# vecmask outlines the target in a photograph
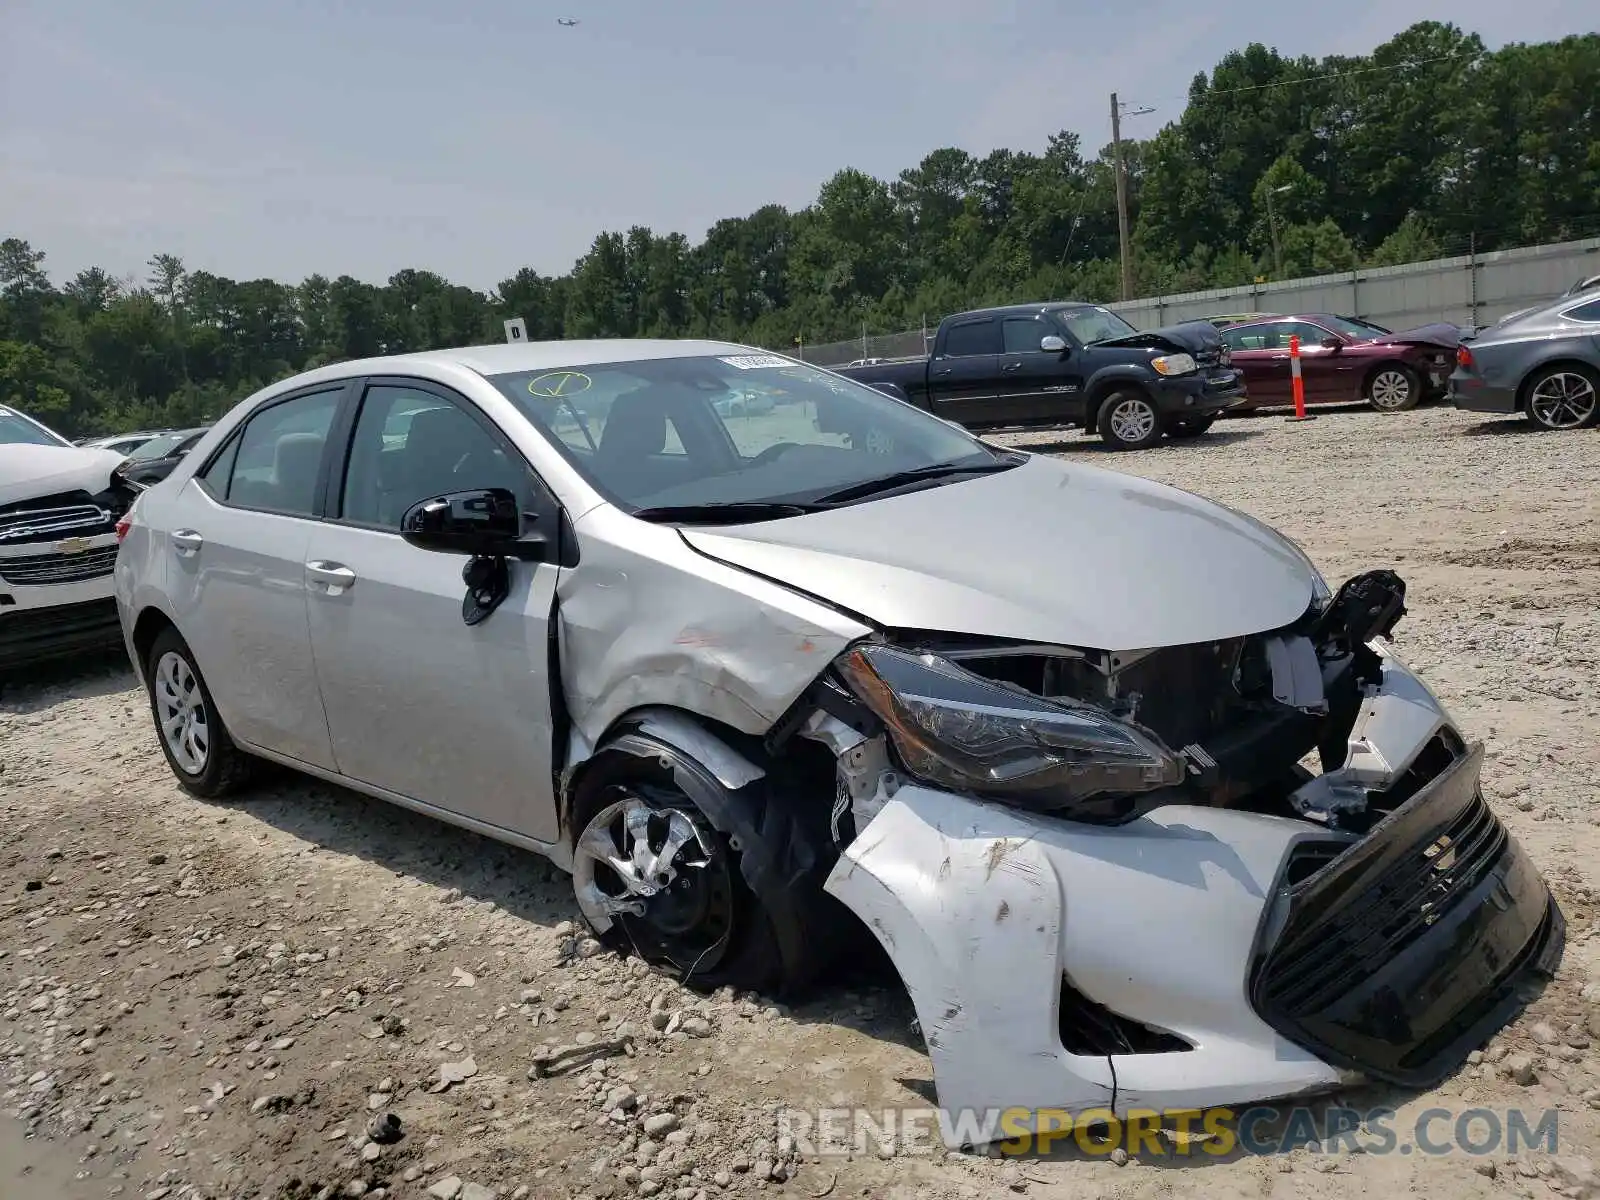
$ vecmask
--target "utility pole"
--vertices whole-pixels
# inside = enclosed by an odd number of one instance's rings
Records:
[[[1123,106],[1119,102],[1117,93],[1113,92],[1110,97],[1113,148],[1121,266],[1121,300],[1132,300],[1134,287],[1129,224],[1126,166],[1122,149],[1120,126]],[[1128,116],[1138,116],[1156,111],[1150,105],[1130,110]]]
[[[1121,110],[1117,94],[1113,92],[1110,97],[1110,102],[1119,238],[1121,277],[1121,301],[1132,300],[1133,284],[1127,198],[1126,175],[1122,152],[1120,132]]]

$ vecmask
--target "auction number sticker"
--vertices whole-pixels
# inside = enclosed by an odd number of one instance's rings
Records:
[[[574,395],[587,390],[592,386],[592,380],[584,373],[573,371],[556,371],[543,374],[531,380],[527,386],[528,392],[535,397],[548,398],[559,398]]]
[[[739,369],[778,368],[790,367],[794,365],[792,361],[776,355],[745,355],[739,356],[722,357],[720,361]]]

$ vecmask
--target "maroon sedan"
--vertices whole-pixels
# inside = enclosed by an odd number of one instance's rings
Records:
[[[1250,397],[1242,409],[1292,404],[1290,337],[1298,335],[1306,404],[1367,402],[1384,413],[1409,410],[1424,398],[1442,395],[1460,342],[1460,329],[1450,324],[1436,324],[1398,333],[1365,322],[1328,313],[1268,318],[1234,325],[1221,330],[1221,337],[1231,351],[1232,365],[1244,375]]]

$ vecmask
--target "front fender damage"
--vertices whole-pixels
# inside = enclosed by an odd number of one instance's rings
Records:
[[[881,942],[911,995],[931,1058],[941,1109],[958,1116],[1002,1111],[1196,1109],[1269,1100],[1325,1091],[1379,1070],[1296,1041],[1251,998],[1267,952],[1276,944],[1284,897],[1346,867],[1357,852],[1395,862],[1398,875],[1380,887],[1410,887],[1406,856],[1438,852],[1412,847],[1389,814],[1435,803],[1448,777],[1476,791],[1477,760],[1438,701],[1381,640],[1365,644],[1377,667],[1333,738],[1345,751],[1326,772],[1278,792],[1270,811],[1169,803],[1114,826],[1067,820],[920,785],[897,774],[883,755],[882,737],[832,730],[848,837],[825,885]],[[1433,1003],[1469,1009],[1506,983],[1476,968],[1489,952],[1453,941],[1443,923],[1432,940],[1404,952],[1413,972],[1436,972],[1418,985]],[[1495,925],[1494,936],[1515,939],[1525,914],[1514,914]],[[1333,942],[1366,936],[1331,923],[1322,934]],[[1384,1020],[1403,1022],[1409,995]],[[830,728],[824,718],[807,731],[820,741]]]

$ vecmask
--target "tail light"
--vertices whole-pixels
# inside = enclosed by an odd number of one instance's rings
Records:
[[[136,494],[125,511],[115,523],[114,528],[117,541],[119,545],[127,535],[131,527],[133,515],[139,498]]]
[[[1459,369],[1471,369],[1474,364],[1474,360],[1471,350],[1465,345],[1461,345],[1457,347],[1456,356],[1456,363]]]

